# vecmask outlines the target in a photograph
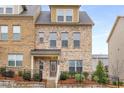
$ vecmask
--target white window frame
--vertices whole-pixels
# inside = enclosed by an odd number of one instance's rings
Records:
[[[0,40],[6,41],[7,40],[3,40],[2,37],[2,33],[5,33],[6,33],[8,37],[8,26],[6,25],[1,25],[0,27],[0,31],[1,35],[0,36]],[[4,29],[5,32],[3,32],[2,28],[3,29],[2,27],[6,27],[6,31],[5,28]],[[7,39],[8,41],[8,38]]]
[[[14,14],[14,8],[11,4],[10,6],[6,5],[1,5],[0,8],[3,8],[3,13],[0,13],[1,14]],[[6,13],[6,8],[12,8],[12,13]]]
[[[24,55],[21,53],[17,53],[13,54],[15,53],[11,53],[9,54],[8,55],[8,65],[6,66],[11,67],[23,67],[21,66],[17,66],[16,63],[17,59],[16,58],[17,55],[21,55],[22,57],[22,64],[23,66]],[[9,55],[13,55],[14,57],[14,61],[15,65],[13,66],[9,66]]]
[[[20,34],[20,39],[18,39],[17,40],[13,38],[14,41],[18,41],[18,40],[21,40],[21,26],[18,25],[13,25],[13,36],[14,34]],[[17,28],[18,28],[18,29]],[[17,29],[17,30],[16,30]],[[17,31],[17,32],[16,32]]]
[[[75,72],[77,72],[77,62],[80,61],[82,62],[82,67],[81,65],[83,71],[83,60],[69,60],[68,62],[70,65],[70,61],[74,61],[74,66],[75,64],[74,69],[75,67]],[[69,67],[70,67],[70,66],[69,65]]]
[[[73,22],[73,9],[56,9],[56,22]],[[67,21],[66,18],[66,11],[67,11],[70,10],[72,11],[72,21]],[[64,18],[64,21],[58,21],[58,18],[57,11],[63,11],[64,15],[63,13],[64,17],[63,15]]]

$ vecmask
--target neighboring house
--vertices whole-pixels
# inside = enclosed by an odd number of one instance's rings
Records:
[[[112,29],[112,31],[111,31],[107,41],[108,42],[108,46],[109,62],[109,75],[112,77],[120,77],[120,79],[124,79],[124,56],[123,58],[124,54],[124,16],[118,16]]]
[[[92,72],[92,27],[94,23],[92,21],[85,11],[79,11],[80,6],[78,5],[50,5],[50,11],[44,11],[40,10],[40,6],[28,6],[22,5],[24,6],[7,6],[1,7],[0,5],[0,30],[1,36],[0,47],[2,47],[2,50],[0,56],[1,62],[2,60],[1,66],[5,65],[14,69],[27,69],[31,70],[32,77],[34,73],[38,72],[42,73],[43,79],[56,79],[58,73],[62,71],[66,71],[81,72],[86,71],[90,73]]]
[[[92,55],[92,68],[93,72],[96,71],[96,67],[97,67],[99,61],[101,61],[103,64],[106,70],[108,71],[108,55],[102,54],[96,54]]]

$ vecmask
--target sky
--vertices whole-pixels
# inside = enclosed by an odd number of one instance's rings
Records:
[[[80,11],[86,11],[91,18],[95,24],[93,27],[92,32],[92,54],[108,54],[108,47],[107,42],[106,42],[112,28],[115,22],[117,16],[124,16],[124,4],[123,6],[119,5],[83,5],[80,7]],[[49,7],[47,6],[42,6],[42,10],[45,11],[49,10]]]

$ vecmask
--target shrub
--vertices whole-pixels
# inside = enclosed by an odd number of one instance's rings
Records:
[[[108,83],[108,77],[106,72],[101,61],[99,61],[98,66],[97,64],[96,71],[94,73],[92,78],[97,82],[100,84],[104,84]]]
[[[21,76],[19,77],[23,76],[23,71],[18,71],[18,76]]]
[[[119,85],[123,85],[123,82],[119,82]]]
[[[31,73],[29,72],[24,72],[23,75],[23,79],[26,80],[30,81],[31,79]]]
[[[89,73],[87,72],[83,72],[83,74],[86,80],[88,79]]]
[[[112,82],[113,85],[117,85],[117,82],[115,81]]]
[[[35,73],[33,77],[33,80],[36,81],[40,81],[40,75],[37,73]]]
[[[60,80],[66,80],[68,77],[68,73],[66,72],[62,72],[60,76]]]
[[[83,74],[75,74],[75,77],[76,81],[79,81],[77,82],[82,81],[84,80],[84,78]]]
[[[6,72],[6,68],[5,67],[1,67],[0,70],[0,74],[4,74],[2,73]]]
[[[69,77],[72,77],[70,78],[75,77],[75,72],[69,72],[68,75],[69,73]]]
[[[13,78],[15,76],[15,72],[11,70],[7,71],[6,71],[2,73],[3,76]]]

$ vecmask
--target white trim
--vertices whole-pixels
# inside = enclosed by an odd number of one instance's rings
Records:
[[[1,14],[14,14],[14,6],[10,5],[12,6],[0,6],[2,9],[3,7],[3,13],[0,13]],[[6,8],[12,8],[12,13],[6,13]]]

